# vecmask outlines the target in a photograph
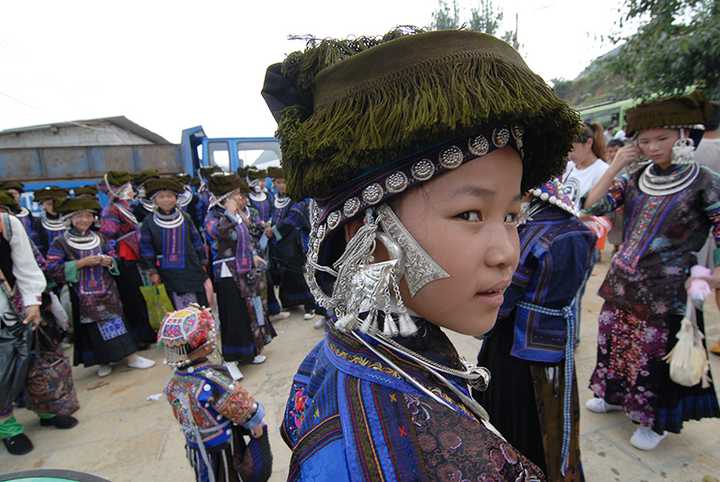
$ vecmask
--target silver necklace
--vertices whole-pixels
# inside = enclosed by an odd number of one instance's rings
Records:
[[[700,169],[697,164],[691,164],[686,166],[679,172],[667,175],[660,175],[651,173],[653,165],[651,162],[643,171],[640,176],[638,184],[640,190],[646,194],[654,196],[664,196],[677,193],[685,189],[692,184],[699,175]]]
[[[281,209],[285,207],[290,203],[291,199],[288,197],[278,197],[280,196],[276,197],[274,203],[274,207],[277,209]]]
[[[82,251],[92,250],[99,247],[101,241],[99,236],[95,232],[91,231],[84,235],[76,235],[69,230],[65,232],[64,236],[67,243],[71,248]]]
[[[421,363],[422,367],[459,398],[465,406],[477,416],[484,424],[489,425],[489,416],[485,409],[476,401],[464,393],[454,385],[435,369],[433,365],[440,366],[439,364]],[[457,412],[457,410],[425,387],[402,369],[383,355],[354,331],[352,331],[353,336],[360,341],[377,356],[388,364],[412,384],[418,388],[424,393],[443,405]],[[401,350],[395,349],[395,351],[412,358],[407,349]],[[367,334],[372,338],[381,343],[383,342],[375,335]],[[394,348],[392,345],[386,344],[387,348]],[[414,354],[416,362],[419,355]],[[446,370],[450,370],[448,367],[442,367]]]
[[[166,215],[161,213],[156,209],[153,213],[153,221],[160,227],[166,229],[173,229],[181,226],[184,222],[184,217],[178,208],[175,208],[172,214]]]
[[[134,214],[119,203],[115,203],[115,205],[118,209],[127,219],[131,224],[137,225],[138,221]]]
[[[440,372],[458,377],[464,379],[472,388],[483,392],[488,387],[491,377],[491,375],[488,369],[469,362],[460,356],[460,360],[466,370],[459,370],[448,367],[430,360],[390,339],[379,333],[370,335],[385,346],[408,357],[412,360],[426,367],[434,369]]]
[[[41,215],[41,225],[49,231],[61,231],[66,229],[66,225],[63,218],[56,219],[52,219],[48,218],[46,214]]]
[[[185,187],[183,192],[177,196],[177,203],[180,207],[184,207],[188,206],[191,202],[193,198],[193,193],[190,187]]]

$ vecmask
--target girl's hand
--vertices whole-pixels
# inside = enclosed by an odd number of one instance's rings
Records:
[[[613,166],[617,166],[620,170],[626,167],[636,161],[640,159],[641,154],[640,149],[636,146],[631,144],[627,146],[623,147],[618,150],[612,163]]]
[[[265,426],[266,425],[262,424],[255,427],[255,428],[251,430],[251,434],[253,438],[258,439],[262,437],[264,432],[264,428]]]

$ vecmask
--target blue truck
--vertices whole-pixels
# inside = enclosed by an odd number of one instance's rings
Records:
[[[33,208],[32,191],[51,185],[72,189],[83,185],[96,184],[107,170],[122,170],[132,172],[153,168],[163,173],[173,173],[182,172],[195,175],[200,167],[216,165],[228,172],[233,172],[246,165],[254,165],[260,168],[279,165],[281,154],[278,140],[272,137],[242,137],[208,138],[201,125],[182,130],[181,144],[149,144],[69,147],[17,148],[0,148],[0,179],[24,182],[27,192],[23,195],[22,204],[29,209]]]

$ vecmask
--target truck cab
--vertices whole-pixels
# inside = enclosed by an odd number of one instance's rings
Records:
[[[250,165],[263,169],[272,166],[279,166],[282,155],[278,141],[273,137],[227,137],[213,138],[207,137],[201,126],[184,129],[182,136],[182,156],[184,160],[186,172],[196,172],[200,167],[213,166],[218,166],[226,172],[236,172],[239,168]]]

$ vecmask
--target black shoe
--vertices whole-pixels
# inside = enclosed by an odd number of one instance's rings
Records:
[[[66,415],[57,415],[53,417],[48,419],[40,419],[41,426],[53,426],[59,429],[70,429],[74,427],[78,424],[78,420],[72,416]]]
[[[24,455],[32,451],[34,447],[30,439],[24,434],[20,434],[12,437],[4,438],[3,441],[8,452],[13,455]]]

